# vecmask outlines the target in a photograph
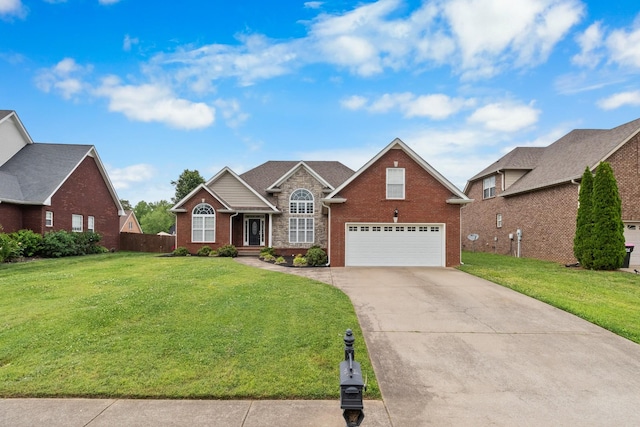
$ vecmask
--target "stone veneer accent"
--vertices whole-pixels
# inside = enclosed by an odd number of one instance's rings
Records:
[[[273,215],[273,246],[277,248],[300,249],[307,249],[312,246],[317,245],[323,248],[327,248],[327,215],[323,214],[322,202],[320,201],[327,195],[323,192],[324,186],[304,168],[299,168],[294,174],[281,185],[281,192],[275,193],[273,202],[283,213],[280,215]],[[305,189],[311,192],[314,198],[314,243],[289,243],[289,218],[294,216],[297,217],[300,215],[290,215],[289,210],[289,200],[292,193],[298,189]]]

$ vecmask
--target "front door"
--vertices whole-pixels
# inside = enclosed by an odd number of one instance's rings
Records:
[[[248,244],[251,246],[259,246],[261,243],[261,237],[262,233],[261,226],[262,220],[259,218],[248,218]]]

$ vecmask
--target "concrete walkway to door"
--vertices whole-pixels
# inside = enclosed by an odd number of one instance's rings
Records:
[[[352,268],[330,268],[332,283],[350,296],[356,309],[387,409],[394,426],[640,426],[640,346],[567,313],[505,288],[454,269],[434,268]]]

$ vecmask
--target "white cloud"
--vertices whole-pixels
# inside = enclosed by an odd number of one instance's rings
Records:
[[[319,9],[324,3],[325,2],[319,1],[309,1],[304,3],[304,7],[310,9]]]
[[[601,108],[605,110],[610,110],[619,108],[626,105],[633,106],[640,106],[640,91],[636,90],[637,91],[632,91],[617,93],[606,98],[602,99],[597,102],[597,105]]]
[[[118,3],[122,0],[98,0],[98,3],[102,5],[109,5]]]
[[[475,99],[453,98],[443,94],[416,95],[410,92],[400,93],[385,94],[369,103],[368,99],[364,97],[355,95],[341,101],[341,105],[345,108],[353,110],[364,109],[372,113],[387,113],[395,110],[400,111],[407,118],[424,117],[436,120],[443,120],[455,114],[465,108],[473,107],[476,103]]]
[[[617,63],[623,66],[628,66],[634,68],[640,68],[640,21],[637,20],[634,28],[629,31],[626,31],[622,29],[612,31],[608,37],[607,36],[606,44],[610,54],[610,61]]]
[[[109,110],[122,113],[130,119],[145,122],[160,122],[176,128],[185,130],[205,128],[213,124],[215,117],[215,109],[202,102],[195,103],[175,96],[169,87],[156,84],[130,85],[122,84],[118,78],[111,76],[103,79],[102,84],[93,92],[97,95],[109,99]]]
[[[114,186],[117,190],[130,188],[131,185],[151,180],[155,175],[156,172],[154,166],[147,164],[136,164],[121,168],[113,168],[109,165],[106,166],[110,178]]]
[[[471,123],[479,123],[489,130],[503,132],[514,132],[522,130],[537,123],[541,111],[532,107],[532,105],[525,105],[509,101],[504,102],[499,102],[486,105],[476,110],[467,120]]]
[[[572,58],[572,62],[577,65],[592,68],[596,66],[602,59],[602,53],[597,50],[603,45],[603,29],[600,22],[596,22],[588,27],[582,34],[578,35],[576,39],[581,49],[581,52]]]
[[[93,71],[93,66],[84,66],[77,64],[73,58],[65,58],[49,69],[40,70],[37,74],[35,79],[36,85],[39,89],[45,92],[57,92],[65,99],[69,100],[82,94],[88,89],[88,85],[82,80]]]
[[[123,50],[127,52],[129,52],[131,49],[133,45],[137,45],[139,43],[139,39],[137,38],[133,38],[128,34],[126,34],[123,43]]]
[[[222,115],[226,122],[229,127],[233,128],[237,128],[249,118],[248,114],[243,112],[241,108],[240,104],[237,100],[233,99],[225,100],[219,99],[215,101],[215,105],[222,113]]]
[[[13,17],[24,18],[27,14],[27,8],[23,4],[21,0],[0,0],[0,18],[8,18]]]
[[[359,95],[354,95],[340,101],[340,105],[344,108],[351,110],[358,110],[362,108],[367,104],[368,100],[366,97],[358,96]]]
[[[576,0],[522,0],[515,2],[511,0],[454,0],[445,4],[444,9],[446,17],[452,27],[452,36],[457,42],[460,52],[460,67],[464,75],[472,78],[493,76],[512,63],[517,67],[532,66],[545,61],[555,44],[565,36],[571,27],[580,21],[584,12],[584,6]]]

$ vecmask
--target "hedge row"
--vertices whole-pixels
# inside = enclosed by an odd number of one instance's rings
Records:
[[[30,230],[21,230],[11,233],[0,233],[0,262],[7,262],[26,257],[40,257],[53,258],[102,253],[109,251],[99,244],[102,238],[100,234],[92,232],[82,232],[52,231],[47,233],[43,236]]]

